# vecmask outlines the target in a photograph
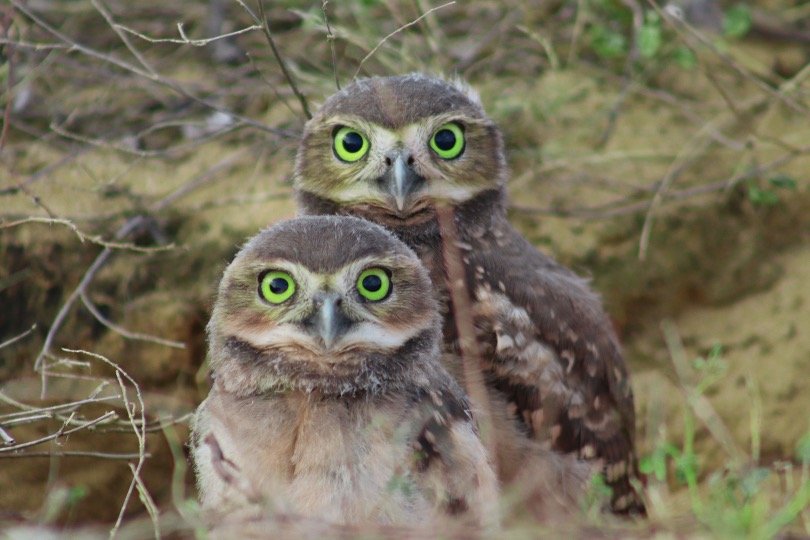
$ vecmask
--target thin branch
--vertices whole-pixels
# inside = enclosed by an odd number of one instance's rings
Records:
[[[670,186],[695,159],[712,143],[711,139],[702,142],[702,136],[706,130],[704,125],[695,136],[680,152],[667,171],[664,177],[660,183],[651,201],[646,214],[639,241],[639,249],[638,254],[639,260],[644,261],[648,251],[651,232],[654,218],[654,214],[663,201]]]
[[[74,303],[94,278],[96,274],[104,265],[113,253],[111,248],[107,247],[99,254],[85,273],[78,285],[63,304],[53,322],[35,362],[35,370],[42,372],[42,397],[45,396],[47,386],[46,371],[43,366],[43,362],[46,356],[50,351],[57,333],[62,325]],[[115,238],[120,239],[125,237],[144,223],[147,219],[142,216],[135,216],[122,225],[116,233]]]
[[[8,413],[0,416],[0,421],[6,423],[10,423],[31,414],[44,415],[48,418],[53,418],[51,413],[66,412],[71,412],[83,405],[108,402],[119,398],[121,396],[115,395],[104,397],[95,397],[106,384],[102,384],[90,397],[84,399],[43,408],[31,406],[17,401],[0,391],[0,400],[10,405],[24,410],[12,413]]]
[[[655,0],[646,0],[659,15],[670,23],[679,34],[690,36],[717,56],[727,65],[741,76],[753,82],[755,86],[768,95],[780,101],[793,110],[806,114],[809,110],[805,106],[788,97],[783,91],[774,89],[739,63],[730,55],[722,51],[708,38],[698,31],[682,18],[676,17],[670,12],[661,8]]]
[[[164,86],[185,97],[208,108],[228,114],[246,124],[284,138],[298,138],[299,134],[282,129],[272,127],[229,110],[222,106],[190,93],[178,82],[157,74],[153,74],[146,70],[109,54],[105,54],[80,43],[58,30],[38,16],[23,2],[19,0],[9,0],[13,6],[39,26],[70,46],[70,50],[75,50],[92,58],[108,63],[160,85]]]
[[[236,36],[253,31],[262,29],[261,25],[253,25],[231,32],[204,39],[189,39],[185,34],[184,27],[184,23],[177,23],[177,28],[181,39],[171,38],[153,38],[125,26],[115,23],[114,27],[137,37],[151,43],[168,43],[188,45],[199,47],[205,46],[216,41]]]
[[[24,452],[9,454],[0,454],[0,459],[22,458],[41,457],[45,458],[62,457],[82,457],[113,460],[130,460],[139,458],[141,456],[136,453],[112,453],[88,451],[63,451],[57,452],[35,451],[33,452]],[[146,457],[151,457],[151,454],[146,454]]]
[[[304,95],[300,92],[277,47],[270,31],[269,25],[269,21],[265,13],[264,8],[263,0],[257,0],[262,25],[262,29],[277,61],[292,90],[300,102],[302,109],[307,120],[311,119],[312,115],[309,109],[307,101]]]
[[[99,322],[106,327],[127,339],[144,341],[166,346],[179,349],[186,349],[185,343],[146,334],[129,331],[106,318],[88,297],[86,291],[81,291],[80,296],[84,305]]]
[[[1,425],[0,428],[0,439],[2,439],[4,445],[8,446],[13,445],[16,443],[15,439],[6,431],[5,430]]]
[[[446,281],[450,296],[461,352],[465,388],[475,408],[475,418],[480,430],[481,440],[488,452],[492,463],[498,464],[498,443],[493,426],[490,397],[485,384],[481,366],[482,359],[472,316],[472,304],[469,296],[459,242],[459,236],[455,221],[454,209],[449,206],[437,206],[435,208],[441,236],[443,261],[446,274]]]
[[[8,228],[30,223],[39,223],[64,225],[72,230],[77,236],[81,242],[89,241],[90,242],[106,248],[127,250],[142,253],[152,253],[172,250],[177,247],[173,244],[162,246],[145,247],[129,243],[111,242],[103,240],[99,235],[90,235],[81,231],[74,223],[67,219],[63,218],[49,218],[32,216],[27,218],[9,222],[4,222],[0,221],[0,229]]]
[[[137,141],[142,137],[165,126],[153,125],[142,131],[124,139],[125,142],[116,142],[103,139],[90,137],[71,132],[54,122],[48,126],[51,131],[63,137],[101,148],[108,148],[139,157],[162,157],[198,147],[204,142],[218,136],[238,130],[248,124],[240,121],[234,121],[201,137],[186,141],[158,150],[139,150],[131,147],[130,143],[126,142],[133,139]],[[189,125],[192,123],[184,123],[181,125]],[[238,115],[231,117],[236,119]],[[222,113],[228,115],[232,113]]]
[[[119,37],[126,47],[138,61],[144,69],[148,71],[152,77],[159,77],[155,69],[154,69],[134,46],[130,41],[126,34],[122,30],[114,21],[112,16],[100,0],[91,0],[91,3],[102,16],[108,24]]]
[[[335,83],[337,91],[341,89],[338,75],[336,55],[334,42],[336,38],[331,29],[327,13],[328,0],[323,0],[321,8],[326,29],[327,40],[330,47],[332,64]]]
[[[62,348],[66,352],[85,355],[100,361],[114,368],[128,418],[138,442],[139,450],[139,458],[137,464],[132,470],[133,478],[123,502],[116,522],[110,531],[110,538],[114,537],[121,525],[125,511],[133,492],[140,481],[139,477],[145,460],[145,444],[146,434],[144,430],[146,423],[145,407],[140,388],[136,381],[116,363],[101,355],[83,350]],[[131,408],[123,379],[125,379],[133,386],[140,409],[140,430],[134,418],[134,403]],[[158,524],[155,517],[153,523],[159,537]],[[149,510],[147,501],[145,499],[144,504]]]
[[[101,423],[117,418],[117,414],[113,411],[108,411],[101,416],[87,422],[82,423],[74,428],[66,430],[60,428],[57,432],[41,438],[7,447],[0,447],[0,453],[7,453],[38,445],[81,430],[90,428]]]
[[[36,328],[36,324],[33,324],[29,329],[18,335],[8,339],[0,344],[0,350],[15,343],[18,341],[23,339],[32,333]]]
[[[258,17],[244,2],[244,0],[236,0],[250,16],[256,24],[260,25],[267,41],[277,61],[288,84],[299,101],[306,120],[312,119],[306,98],[300,91],[286,65],[277,47],[269,27],[269,22],[265,12],[262,0],[257,1],[259,12]]]
[[[285,96],[281,94],[276,86],[270,80],[258,66],[253,57],[249,52],[245,52],[246,55],[251,65],[268,87],[270,87],[274,94],[294,116],[297,116],[297,112],[293,110]]]
[[[400,32],[418,23],[430,14],[436,11],[456,3],[454,0],[430,9],[412,21],[401,26],[383,38],[360,62],[353,76],[353,80],[357,78],[361,70],[363,65],[370,57],[374,55],[379,48],[389,39]]]
[[[15,58],[16,48],[14,43],[9,41],[6,56],[8,65],[6,85],[6,103],[3,113],[3,125],[0,131],[0,155],[2,155],[9,131],[11,112],[14,100],[14,95],[13,91],[15,83]],[[4,40],[8,38],[11,33],[13,20],[10,8],[0,16],[0,27]]]

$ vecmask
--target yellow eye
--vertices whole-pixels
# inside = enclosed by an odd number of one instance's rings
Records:
[[[370,268],[363,271],[358,278],[356,286],[359,294],[364,298],[373,302],[380,301],[386,298],[390,292],[391,288],[390,278],[387,272],[381,268]]]
[[[455,159],[463,153],[465,146],[464,132],[460,125],[455,123],[448,123],[441,126],[434,134],[430,140],[429,145],[432,150],[440,157],[446,160]]]
[[[335,153],[338,158],[345,162],[356,162],[365,156],[368,152],[370,144],[364,135],[358,131],[352,128],[344,126],[339,128],[334,134],[333,147]]]
[[[260,285],[260,295],[268,302],[274,304],[281,304],[292,296],[296,290],[296,286],[294,280],[288,273],[281,271],[269,271],[261,278]]]

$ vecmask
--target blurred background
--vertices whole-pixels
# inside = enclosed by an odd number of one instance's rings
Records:
[[[104,532],[145,523],[146,534],[194,524],[194,492],[184,457],[189,415],[207,392],[204,331],[219,275],[242,241],[270,223],[294,215],[290,178],[298,139],[308,110],[355,77],[423,71],[468,79],[504,132],[510,168],[510,218],[535,245],[594,281],[624,343],[637,398],[639,443],[654,526],[677,533],[761,537],[810,533],[810,331],[810,2],[797,0],[724,1],[714,0],[526,0],[434,2],[425,0],[297,1],[243,1],[3,0],[0,14],[0,526],[94,527]],[[608,519],[583,509],[586,522]]]

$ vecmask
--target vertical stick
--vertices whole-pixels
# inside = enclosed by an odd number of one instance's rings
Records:
[[[472,307],[465,276],[465,269],[458,243],[459,237],[454,217],[454,209],[449,206],[436,205],[436,210],[442,241],[442,252],[445,271],[461,353],[465,388],[475,410],[475,418],[479,426],[481,439],[490,456],[493,466],[497,467],[498,461],[497,442],[494,436],[490,397],[486,387],[481,369],[481,359],[480,350],[477,342],[472,314]]]

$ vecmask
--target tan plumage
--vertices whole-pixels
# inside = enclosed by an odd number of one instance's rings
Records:
[[[635,417],[632,393],[618,341],[598,298],[583,280],[534,248],[508,223],[505,213],[505,183],[507,174],[501,133],[485,113],[477,95],[467,85],[418,74],[359,80],[328,99],[306,127],[297,156],[295,178],[299,204],[305,214],[355,214],[384,225],[414,250],[429,270],[444,318],[445,365],[458,377],[457,327],[448,291],[440,231],[434,210],[438,204],[453,207],[475,322],[498,428],[506,434],[499,438],[500,454],[511,456],[524,450],[520,439],[530,438],[563,453],[601,462],[608,485],[613,489],[612,507],[616,512],[644,513],[643,503],[632,483],[637,474],[634,446]],[[520,473],[518,464],[500,459],[501,479],[508,481]]]
[[[412,251],[381,227],[356,218],[311,217],[292,220],[269,228],[248,242],[225,271],[208,328],[213,389],[196,414],[192,447],[202,507],[218,516],[238,514],[255,517],[278,511],[335,523],[432,524],[455,514],[471,524],[489,526],[497,523],[497,481],[479,440],[464,395],[439,362],[440,320],[428,275]],[[371,299],[371,294],[387,291],[384,297]],[[369,270],[378,278],[366,281]]]

